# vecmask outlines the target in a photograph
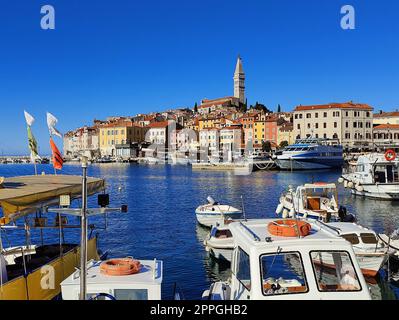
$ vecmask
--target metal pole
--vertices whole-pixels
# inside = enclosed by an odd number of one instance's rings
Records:
[[[83,173],[82,182],[82,200],[81,223],[81,246],[80,251],[81,249],[80,270],[80,300],[86,300],[86,284],[87,262],[87,218],[86,213],[87,215],[87,160],[84,156],[82,162]]]

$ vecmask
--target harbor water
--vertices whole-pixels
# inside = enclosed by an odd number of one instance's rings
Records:
[[[164,270],[163,299],[172,299],[175,282],[185,299],[200,299],[203,291],[214,281],[228,279],[230,270],[228,265],[220,265],[210,258],[204,248],[203,241],[209,231],[197,225],[194,210],[200,205],[205,203],[208,194],[218,201],[237,207],[241,207],[241,196],[243,196],[247,218],[261,218],[276,217],[275,210],[279,202],[280,195],[290,185],[295,186],[312,181],[337,182],[340,171],[285,172],[271,171],[260,171],[247,175],[236,175],[232,172],[214,171],[192,171],[190,166],[119,164],[94,164],[89,167],[89,176],[105,178],[107,185],[107,191],[110,195],[111,205],[118,206],[126,203],[129,207],[129,213],[108,214],[106,230],[105,219],[101,217],[92,218],[89,222],[99,227],[93,231],[99,233],[99,246],[102,251],[109,251],[109,257],[118,257],[131,256],[142,259],[151,259],[156,258],[164,261]],[[349,191],[339,185],[339,202],[348,208],[348,212],[355,214],[360,224],[372,228],[379,233],[390,233],[399,227],[399,203],[358,198],[351,195]],[[375,281],[369,283],[374,299],[399,299],[399,287],[386,281],[386,272],[383,270]],[[33,165],[18,164],[20,165],[0,165],[0,176],[33,175]],[[9,231],[3,238],[4,246],[8,241],[14,245],[23,244],[24,236],[23,231]],[[62,173],[81,175],[81,169],[79,165],[65,165]],[[79,229],[65,232],[65,241],[79,242]],[[58,242],[58,229],[45,234],[44,242]],[[52,165],[39,165],[37,171],[53,174]],[[41,241],[40,232],[35,230],[32,235],[32,242]],[[88,204],[95,207],[97,198],[93,197]]]

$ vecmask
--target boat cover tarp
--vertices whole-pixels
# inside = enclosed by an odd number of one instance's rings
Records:
[[[31,213],[45,204],[57,202],[60,195],[70,195],[71,199],[78,198],[81,196],[82,188],[82,177],[70,175],[39,175],[35,176],[22,176],[6,178],[0,188],[0,204],[5,218],[0,218],[0,224],[4,224],[8,223],[10,219],[13,220],[25,214]],[[105,189],[105,181],[102,179],[89,177],[87,180],[88,195],[92,195]]]

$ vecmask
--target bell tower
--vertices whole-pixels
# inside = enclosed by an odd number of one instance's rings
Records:
[[[238,98],[241,103],[244,104],[245,102],[245,74],[243,69],[241,57],[239,56],[238,55],[234,76],[234,97]]]

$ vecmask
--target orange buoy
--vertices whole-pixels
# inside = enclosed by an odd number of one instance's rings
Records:
[[[102,262],[100,266],[100,272],[103,274],[107,275],[116,276],[129,275],[138,273],[141,269],[141,263],[137,260],[135,260],[131,258],[122,258],[120,259],[112,259]]]
[[[309,235],[311,229],[311,225],[304,221],[300,221],[292,219],[286,219],[282,220],[278,220],[268,223],[268,232],[272,235],[283,237],[296,237],[301,236],[303,237]]]
[[[394,150],[390,149],[386,151],[385,154],[385,159],[388,161],[394,161],[396,158],[396,152]]]

